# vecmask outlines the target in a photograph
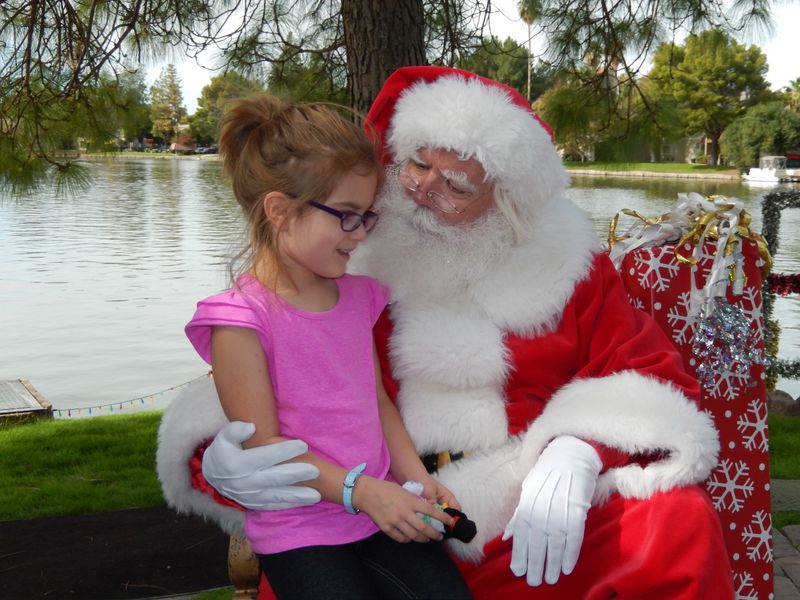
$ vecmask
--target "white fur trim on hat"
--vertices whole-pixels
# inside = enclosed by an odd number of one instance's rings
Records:
[[[413,158],[421,147],[455,150],[462,158],[474,158],[480,162],[489,177],[495,182],[498,207],[514,222],[521,222],[528,234],[532,231],[538,208],[561,197],[568,184],[568,177],[548,133],[530,111],[515,104],[507,92],[500,87],[488,85],[477,79],[467,79],[459,75],[443,76],[432,82],[419,82],[403,92],[397,103],[392,119],[388,142],[397,163]]]

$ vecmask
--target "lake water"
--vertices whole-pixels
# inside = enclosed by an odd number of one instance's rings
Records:
[[[64,418],[163,408],[175,394],[174,389],[208,371],[183,335],[183,326],[192,315],[196,301],[227,286],[227,261],[244,237],[243,223],[216,160],[121,159],[91,164],[92,188],[65,198],[46,188],[26,198],[0,198],[0,333],[0,380],[27,378]],[[754,218],[754,229],[760,231],[760,199],[765,189],[750,189],[729,181],[589,178],[575,176],[569,196],[593,218],[599,236],[605,239],[609,219],[624,207],[649,215],[665,213],[680,191],[740,197]],[[778,298],[774,312],[782,326],[780,357],[800,357],[800,297]],[[774,271],[787,273],[800,272],[800,211],[783,211],[781,244]],[[778,388],[800,396],[800,382],[780,380]]]

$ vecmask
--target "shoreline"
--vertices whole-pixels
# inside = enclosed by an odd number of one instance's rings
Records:
[[[655,171],[639,170],[617,171],[586,169],[573,169],[565,167],[566,171],[570,176],[587,177],[603,177],[641,179],[649,178],[678,179],[699,179],[729,181],[743,181],[740,174],[736,171],[715,173],[696,173]],[[125,160],[190,160],[219,161],[221,157],[217,154],[174,154],[166,152],[162,153],[149,153],[145,155],[138,154],[130,155],[126,153],[111,153],[107,155],[97,154],[87,154],[80,156],[79,160],[106,162],[120,159]]]
[[[84,154],[76,159],[80,161],[93,162],[110,162],[116,160],[207,160],[220,161],[220,154],[173,154],[165,152],[159,153],[154,152],[146,155],[130,155],[127,153],[110,153],[106,155],[100,154]]]
[[[606,177],[629,178],[637,179],[648,178],[687,179],[702,179],[732,181],[742,181],[741,176],[737,173],[693,173],[671,172],[663,172],[636,170],[637,171],[617,171],[582,169],[571,169],[567,168],[567,173],[571,176]]]

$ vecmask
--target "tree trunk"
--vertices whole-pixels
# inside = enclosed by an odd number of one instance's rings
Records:
[[[527,24],[528,34],[528,52],[527,77],[526,98],[529,104],[531,103],[532,72],[533,64],[532,39],[531,24]]]
[[[387,77],[399,67],[427,64],[425,55],[423,29],[424,25],[422,0],[393,0],[389,2],[380,2],[373,0],[341,0],[342,17],[347,58],[348,86],[354,109],[365,115]]]
[[[715,167],[718,163],[721,133],[716,133],[709,135],[710,143],[711,141],[708,162],[708,164]]]

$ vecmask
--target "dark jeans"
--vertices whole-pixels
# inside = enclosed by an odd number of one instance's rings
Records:
[[[259,562],[276,596],[281,600],[309,600],[448,599],[472,599],[471,595],[458,570],[441,543],[397,543],[381,531],[363,540],[341,546],[312,546],[269,555],[258,555]]]

